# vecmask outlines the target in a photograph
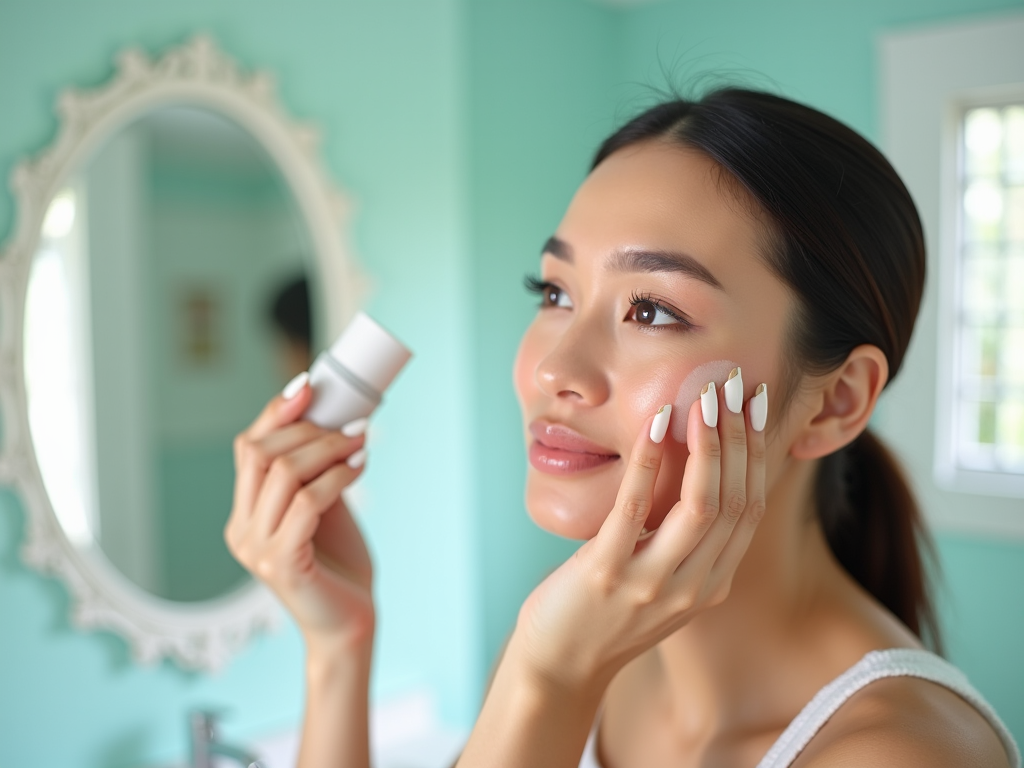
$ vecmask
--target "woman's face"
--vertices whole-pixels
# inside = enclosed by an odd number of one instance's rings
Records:
[[[526,489],[527,510],[538,525],[564,537],[583,539],[593,537],[612,507],[629,453],[645,420],[664,404],[673,404],[672,423],[649,526],[655,528],[677,499],[686,457],[685,430],[688,409],[708,380],[721,387],[733,365],[742,366],[745,401],[762,381],[777,394],[785,324],[793,301],[788,290],[765,266],[760,255],[765,243],[751,204],[705,155],[660,141],[649,141],[618,151],[596,168],[580,187],[556,233],[541,256],[541,309],[523,337],[513,371],[530,457]]]

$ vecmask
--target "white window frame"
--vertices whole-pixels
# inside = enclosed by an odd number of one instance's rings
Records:
[[[968,110],[981,107],[1003,107],[1013,104],[1024,105],[1024,83],[974,89],[950,100],[945,130],[949,135],[943,146],[941,169],[941,203],[944,221],[949,222],[940,234],[940,340],[937,371],[937,391],[935,458],[936,481],[950,490],[996,496],[1024,498],[1024,473],[1015,473],[970,469],[960,466],[957,459],[956,411],[959,405],[956,389],[958,379],[960,331],[959,313],[962,309],[963,262],[962,257],[964,218],[962,189],[963,165],[963,121]]]
[[[959,220],[962,203],[959,193],[959,147],[962,116],[968,108],[1024,99],[1024,14],[1016,12],[882,35],[879,44],[882,105],[883,147],[913,195],[923,218],[928,250],[928,282],[915,336],[904,368],[881,407],[880,428],[909,467],[927,516],[935,527],[1024,538],[1024,475],[963,469],[957,465],[953,440],[956,351],[950,341],[958,336],[956,309],[959,305]]]

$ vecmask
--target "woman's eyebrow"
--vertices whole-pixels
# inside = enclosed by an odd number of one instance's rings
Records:
[[[725,290],[719,280],[695,258],[684,253],[664,251],[652,251],[640,249],[625,249],[612,254],[607,264],[608,269],[619,272],[648,273],[666,272],[675,273],[682,273],[701,281],[719,290]],[[575,261],[571,244],[552,235],[546,242],[542,250],[542,255],[547,254],[571,264]]]
[[[607,265],[610,270],[621,272],[673,272],[682,273],[701,281],[719,290],[724,290],[719,280],[702,264],[695,258],[684,253],[664,251],[651,251],[639,249],[628,249],[615,252],[610,258]]]
[[[542,255],[547,254],[571,264],[574,262],[573,249],[568,243],[552,235],[545,243],[542,249]]]

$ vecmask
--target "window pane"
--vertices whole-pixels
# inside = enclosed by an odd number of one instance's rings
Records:
[[[994,469],[995,453],[996,404],[990,401],[966,400],[959,403],[959,420],[960,432],[958,442],[958,464],[971,469]]]
[[[1002,236],[1002,223],[1005,206],[1004,192],[997,180],[983,178],[971,180],[966,187],[963,198],[964,210],[965,237],[966,243],[990,243],[999,241]]]
[[[963,271],[963,297],[965,314],[969,322],[989,324],[996,320],[1002,303],[1003,281],[1003,267],[1002,258],[978,257],[965,259]]]
[[[995,397],[999,355],[1000,330],[994,327],[985,327],[969,326],[963,328],[961,333],[960,368],[960,393],[962,397],[973,400],[982,399],[987,400]]]
[[[1003,331],[1001,338],[1002,346],[1000,358],[999,374],[1003,383],[1015,389],[1017,385],[1024,385],[1024,328],[1010,328]]]
[[[1000,405],[998,416],[997,430],[999,447],[997,458],[998,462],[1004,469],[1012,471],[1021,471],[1024,460],[1024,403],[1018,401],[1004,403]]]
[[[959,465],[966,468],[996,471],[1024,472],[1024,104],[968,110],[963,120],[963,175],[960,181],[961,201],[958,359],[954,432]]]
[[[1010,251],[1006,260],[1005,271],[1005,295],[1007,299],[1008,309],[1006,321],[1007,325],[1019,327],[1024,327],[1024,247]]]
[[[991,444],[995,442],[996,410],[995,404],[990,402],[982,402],[978,404],[978,428],[976,440],[980,443],[985,444]]]
[[[1024,184],[1024,106],[1014,106],[1006,109],[1005,121],[1006,159],[1005,163],[1007,182],[1011,184]]]
[[[968,111],[965,124],[966,169],[968,175],[974,177],[983,176],[998,177],[1001,170],[1001,150],[1003,134],[1003,123],[998,109],[984,108]]]

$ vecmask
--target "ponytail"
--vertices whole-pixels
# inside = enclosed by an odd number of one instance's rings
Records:
[[[856,440],[842,449],[820,460],[815,489],[817,514],[830,548],[841,565],[868,591],[920,637],[926,638],[936,651],[941,651],[941,640],[934,608],[926,587],[927,581],[922,551],[934,562],[934,546],[924,527],[918,506],[897,459],[873,432],[865,430]]]

